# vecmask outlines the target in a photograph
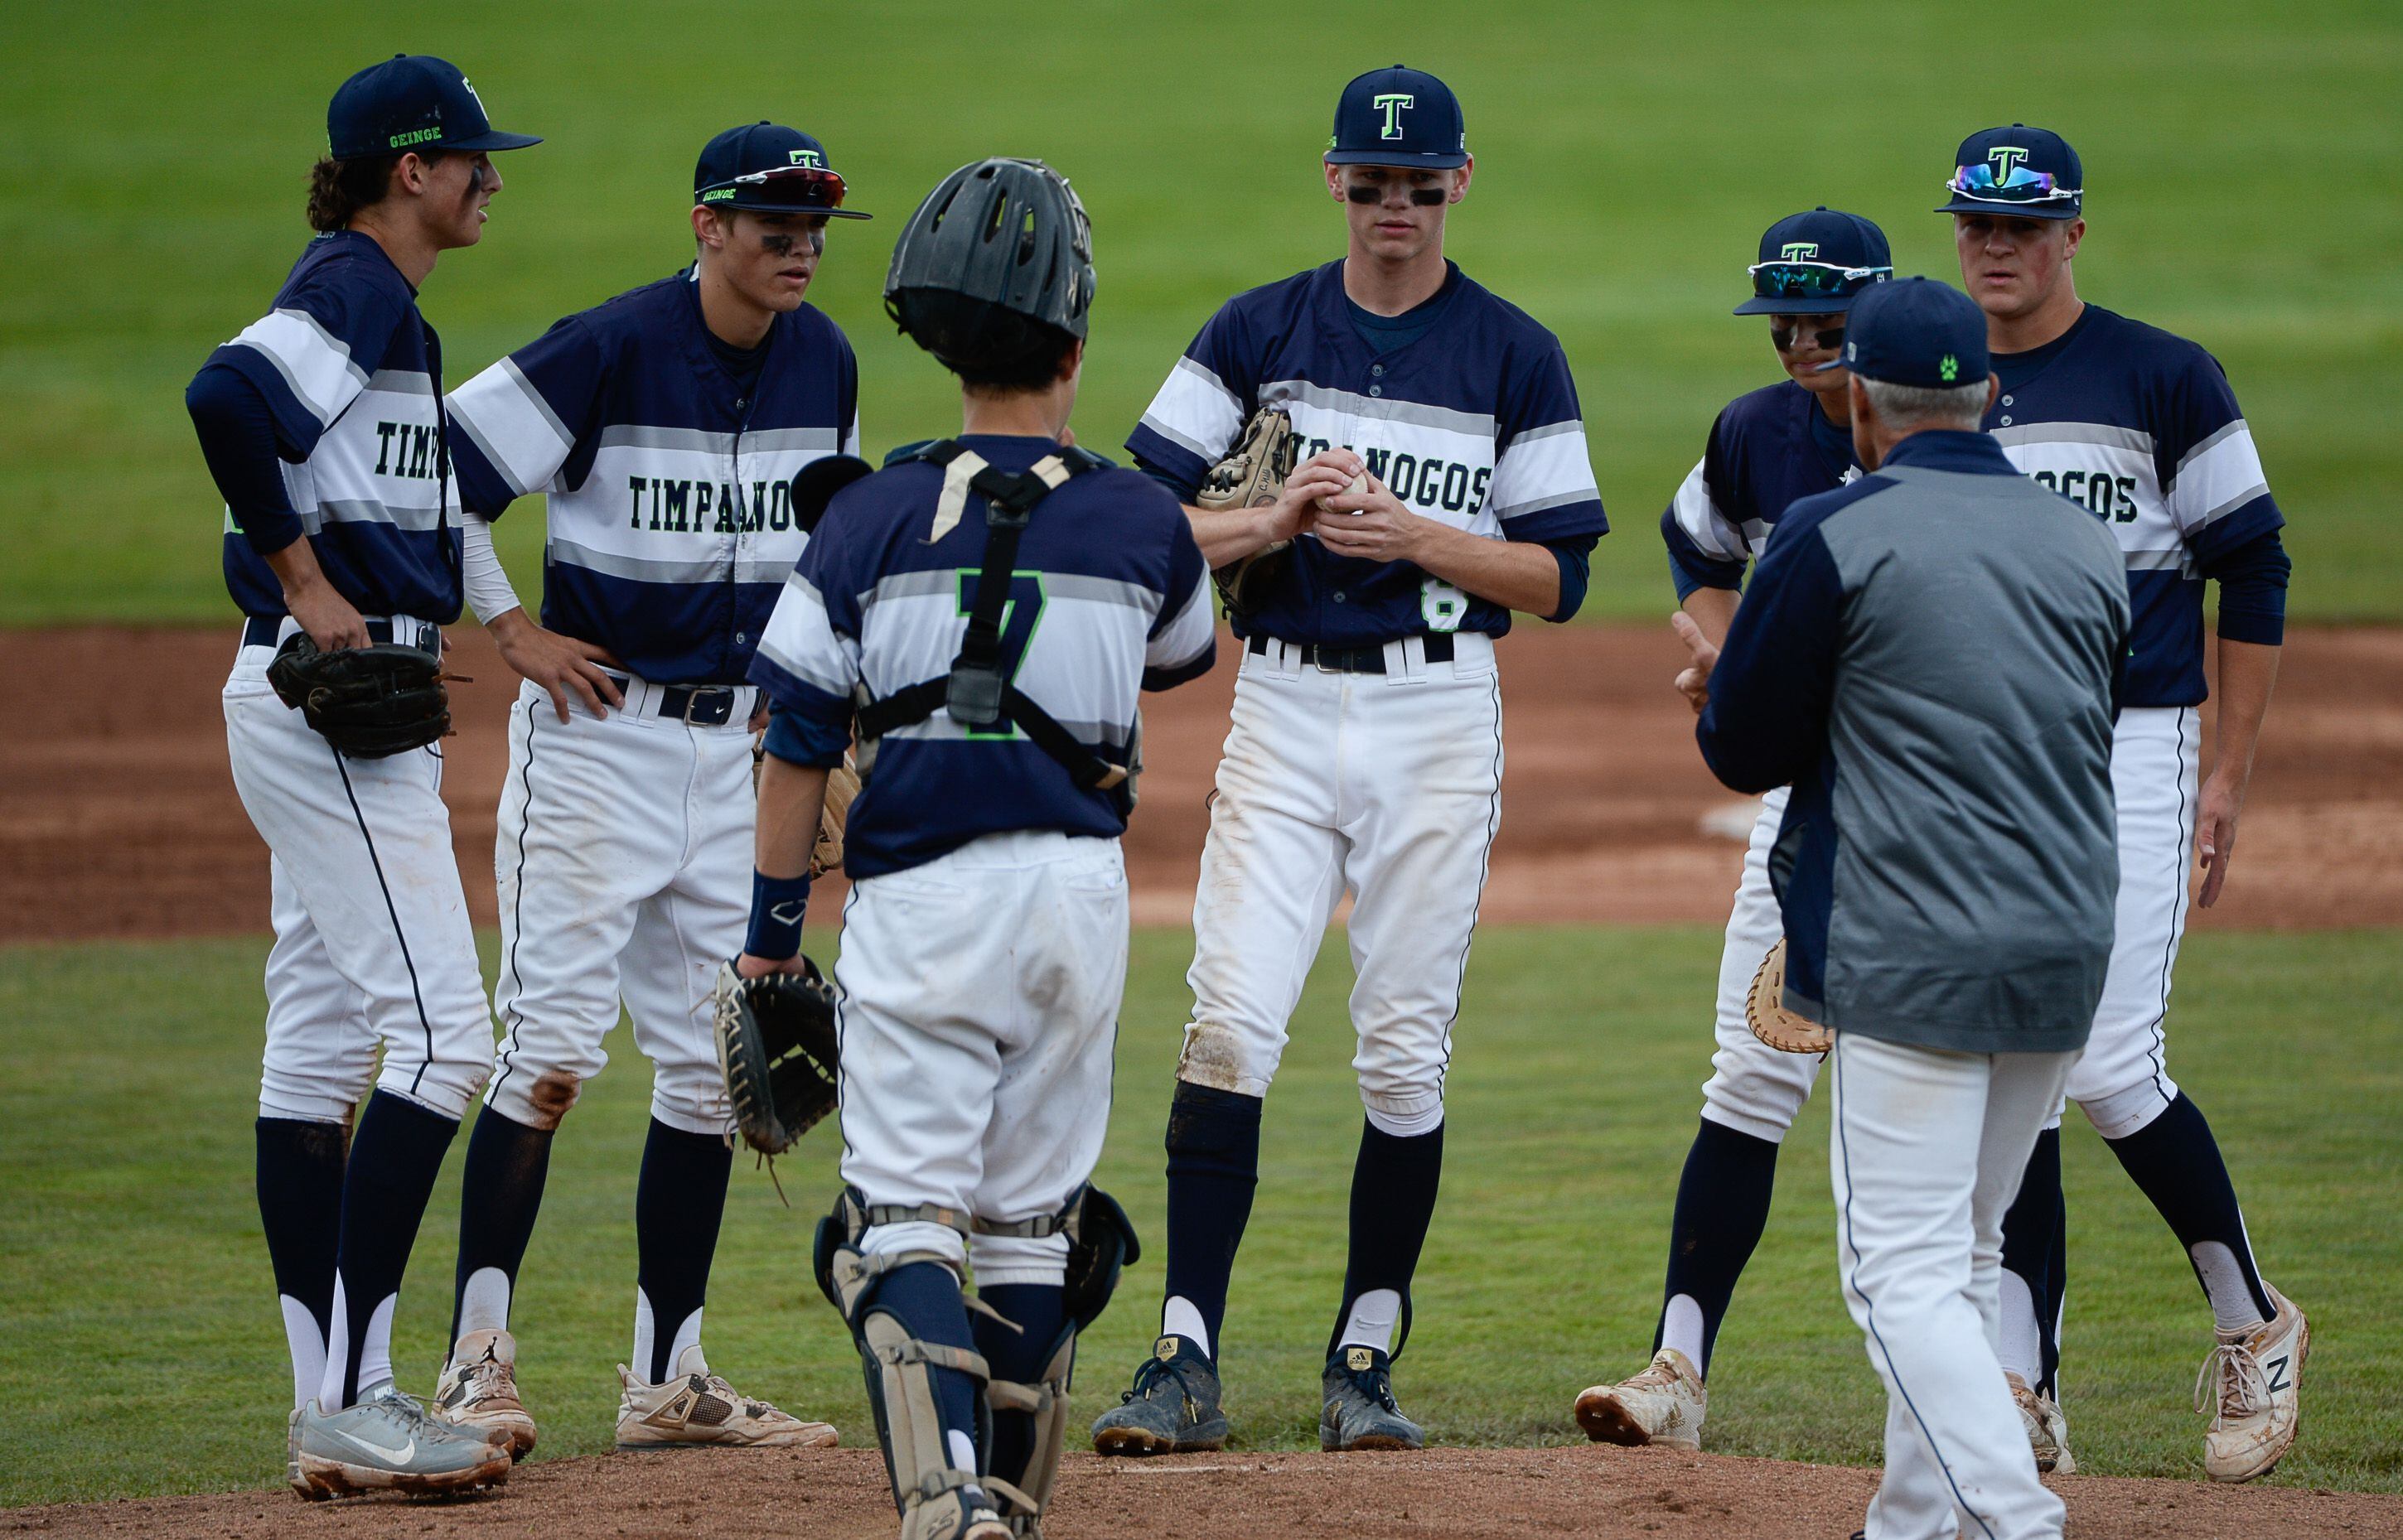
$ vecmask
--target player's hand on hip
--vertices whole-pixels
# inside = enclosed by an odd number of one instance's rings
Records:
[[[1681,610],[1671,616],[1672,629],[1688,648],[1691,661],[1675,677],[1674,686],[1688,701],[1694,712],[1699,715],[1709,703],[1709,680],[1720,654],[1720,648],[1711,644],[1694,620]]]
[[[2215,776],[2204,782],[2199,801],[2196,833],[2197,858],[2203,865],[2204,876],[2197,901],[2202,908],[2212,908],[2219,897],[2230,864],[2246,788]]]
[[[330,583],[320,580],[285,592],[286,607],[296,621],[322,651],[368,646],[370,641],[365,621],[356,609]]]
[[[1416,561],[1420,552],[1422,536],[1428,522],[1407,509],[1383,483],[1373,477],[1365,477],[1362,490],[1343,493],[1323,499],[1311,531],[1334,554],[1379,562]]]
[[[495,617],[487,626],[504,660],[516,672],[550,694],[560,722],[565,724],[571,717],[570,691],[582,699],[595,716],[606,716],[608,708],[622,705],[622,694],[602,665],[621,666],[605,648],[554,632],[536,625],[521,607]]]

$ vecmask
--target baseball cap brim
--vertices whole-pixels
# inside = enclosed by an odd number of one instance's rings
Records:
[[[806,206],[788,203],[746,201],[739,197],[733,200],[718,200],[703,204],[696,200],[696,207],[727,208],[760,213],[799,215],[818,215],[832,218],[866,220],[875,217],[872,214],[854,210]]]
[[[1790,297],[1754,297],[1736,307],[1730,313],[1736,315],[1770,314],[1840,314],[1850,310],[1865,289],[1849,295],[1814,297],[1805,299]]]
[[[1465,151],[1433,152],[1418,155],[1400,154],[1390,150],[1339,150],[1327,151],[1323,160],[1328,165],[1377,165],[1410,169],[1454,169],[1467,164],[1468,157]]]
[[[2017,217],[2059,220],[2065,220],[2082,217],[2081,209],[2076,203],[2020,203],[2002,201],[1983,201],[1958,196],[1933,212],[1949,214],[1971,213]]]
[[[494,152],[527,147],[543,143],[541,137],[487,129],[483,133],[461,139],[444,139],[425,147],[451,151]]]

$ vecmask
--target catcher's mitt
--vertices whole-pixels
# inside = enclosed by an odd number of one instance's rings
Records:
[[[716,1047],[734,1116],[744,1141],[763,1155],[782,1155],[836,1105],[838,1052],[833,992],[813,964],[804,958],[805,974],[772,973],[753,980],[739,978],[731,963],[722,964],[713,994]]]
[[[1228,455],[1204,474],[1196,496],[1196,506],[1207,510],[1264,506],[1275,504],[1294,465],[1298,445],[1287,412],[1281,407],[1264,407],[1249,419]],[[1213,572],[1228,613],[1241,616],[1257,609],[1289,561],[1290,541],[1278,541]]]
[[[1749,989],[1745,1010],[1747,1023],[1754,1034],[1771,1048],[1793,1053],[1826,1054],[1832,1046],[1832,1035],[1827,1028],[1787,1009],[1782,1003],[1785,972],[1786,942],[1783,937],[1765,956]]]
[[[380,758],[423,747],[447,735],[451,725],[445,680],[465,678],[445,673],[439,657],[421,648],[389,643],[322,652],[305,632],[297,632],[281,646],[266,672],[271,686],[287,707],[301,711],[308,725],[343,755],[358,758]]]
[[[863,786],[853,760],[847,756],[843,763],[828,772],[818,836],[809,862],[808,872],[813,880],[840,867],[843,860],[845,832],[850,806]]]

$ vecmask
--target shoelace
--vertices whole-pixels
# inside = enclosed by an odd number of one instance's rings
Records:
[[[1343,1372],[1347,1380],[1354,1390],[1382,1406],[1386,1411],[1398,1413],[1397,1402],[1391,1390],[1389,1377],[1375,1370],[1356,1370],[1346,1367]]]
[[[454,1438],[462,1436],[457,1428],[431,1418],[418,1400],[405,1393],[394,1390],[362,1405],[412,1437],[430,1436],[444,1438]]]
[[[1122,1394],[1121,1405],[1127,1405],[1149,1394],[1154,1385],[1163,1377],[1173,1379],[1183,1395],[1190,1398],[1190,1386],[1186,1380],[1181,1364],[1154,1358],[1146,1358],[1137,1368],[1132,1388]]]
[[[2216,1432],[2231,1417],[2244,1417],[2258,1411],[2268,1402],[2267,1377],[2257,1356],[2245,1343],[2223,1343],[2215,1345],[2200,1368],[2195,1387],[2193,1409],[2198,1412],[2204,1410],[2216,1380],[2216,1400],[2210,1427]]]

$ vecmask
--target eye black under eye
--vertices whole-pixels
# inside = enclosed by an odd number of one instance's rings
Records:
[[[1347,187],[1347,196],[1352,202],[1365,204],[1374,203],[1382,200],[1383,190],[1381,186],[1372,184],[1354,184]]]

